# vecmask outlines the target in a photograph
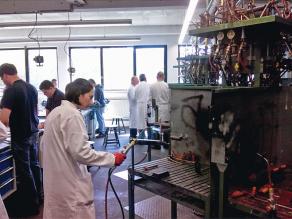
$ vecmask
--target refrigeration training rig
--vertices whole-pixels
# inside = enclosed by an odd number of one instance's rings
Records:
[[[292,87],[283,85],[292,68],[291,49],[292,20],[290,2],[285,0],[279,1],[272,0],[258,7],[254,1],[242,2],[236,2],[229,0],[214,1],[208,6],[196,28],[190,31],[190,35],[196,36],[194,48],[194,53],[179,59],[185,66],[181,68],[180,74],[186,84],[170,85],[171,91],[171,153],[170,157],[142,164],[129,169],[130,174],[141,176],[134,184],[172,200],[172,217],[176,218],[176,203],[181,203],[193,209],[206,217],[237,217],[244,215],[263,217],[292,218]],[[160,177],[159,173],[168,172]]]

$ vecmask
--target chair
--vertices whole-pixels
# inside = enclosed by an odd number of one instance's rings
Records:
[[[108,125],[106,126],[105,135],[104,139],[103,146],[106,148],[108,144],[115,144],[119,146],[117,147],[120,147],[120,143],[117,131],[118,126],[113,124],[112,125]],[[115,132],[114,133],[114,138],[110,138],[109,136],[111,131]]]
[[[120,134],[122,130],[125,134],[126,133],[126,129],[124,125],[123,119],[120,117],[115,117],[117,118],[113,118],[112,121],[112,126],[113,124],[117,125],[117,129],[119,133]],[[121,121],[121,126],[120,124]]]

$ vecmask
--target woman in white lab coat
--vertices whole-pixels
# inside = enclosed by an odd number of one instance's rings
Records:
[[[83,218],[90,219],[95,219],[94,195],[91,177],[87,170],[87,165],[108,166],[120,165],[125,158],[125,155],[118,153],[113,154],[105,152],[98,152],[91,148],[87,141],[88,137],[85,124],[79,109],[83,109],[92,104],[93,88],[87,80],[83,79],[77,79],[66,86],[65,96],[66,100],[63,100],[61,105],[53,110],[47,118],[43,137],[41,142],[43,150],[44,193],[44,208],[43,219],[79,219]]]
[[[137,132],[137,118],[136,120],[137,114],[137,103],[135,97],[135,87],[139,82],[139,80],[137,76],[133,76],[131,79],[131,84],[128,90],[127,94],[129,105],[129,121],[130,137],[132,138],[136,138]]]
[[[149,100],[150,87],[146,80],[146,78],[145,74],[140,74],[139,77],[140,82],[135,88],[135,97],[137,104],[137,129],[140,131],[146,128],[147,110],[147,104]]]

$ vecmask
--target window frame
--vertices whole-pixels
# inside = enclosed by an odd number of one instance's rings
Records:
[[[85,48],[83,49],[92,48],[99,48],[100,50],[100,61],[101,83],[103,87],[104,85],[104,72],[103,53],[103,49],[108,48],[133,48],[133,74],[136,75],[137,75],[137,71],[136,52],[137,49],[150,48],[163,48],[164,50],[164,67],[165,81],[167,81],[167,45],[136,45],[132,46],[128,45],[122,45],[118,46],[73,46],[68,48],[69,50],[69,66],[71,67],[75,67],[73,66],[72,65],[72,56],[71,58],[72,50],[75,49],[80,49]],[[72,81],[72,78],[70,78],[70,81]]]

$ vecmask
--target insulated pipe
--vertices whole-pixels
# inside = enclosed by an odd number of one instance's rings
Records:
[[[208,5],[206,9],[206,12],[210,14],[211,16],[211,14],[215,14],[217,6],[220,4],[220,0],[211,0]]]

